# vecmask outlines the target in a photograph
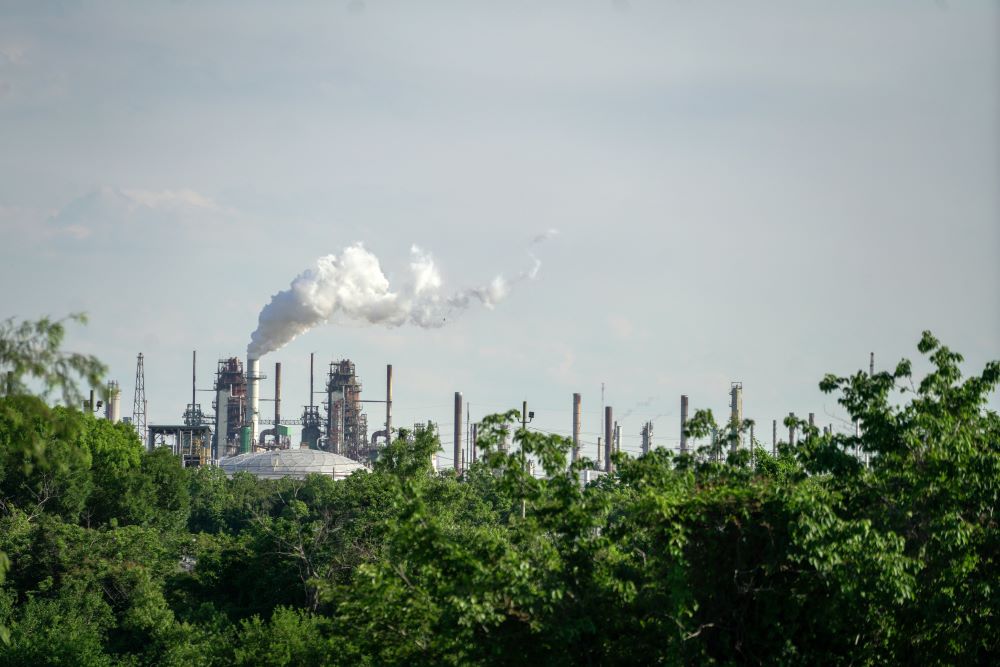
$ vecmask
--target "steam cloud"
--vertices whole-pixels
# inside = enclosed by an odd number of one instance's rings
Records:
[[[499,275],[486,285],[466,289],[447,295],[443,293],[441,276],[430,254],[415,246],[411,247],[410,279],[396,291],[392,290],[376,256],[358,243],[345,248],[340,255],[331,254],[319,258],[314,266],[304,271],[292,281],[290,288],[275,294],[260,313],[257,329],[253,333],[247,349],[248,356],[257,357],[279,349],[303,333],[338,316],[355,321],[392,327],[411,324],[424,328],[435,328],[445,325],[448,315],[466,309],[477,302],[491,309],[507,295],[511,284],[535,277],[542,263],[532,255],[534,266],[509,282]],[[532,240],[532,245],[552,236],[556,232],[550,231]]]

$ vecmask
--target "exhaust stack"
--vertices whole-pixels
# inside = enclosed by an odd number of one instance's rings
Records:
[[[251,446],[255,445],[257,439],[259,423],[259,396],[260,364],[259,359],[248,355],[247,360],[247,416],[250,423],[250,436]]]

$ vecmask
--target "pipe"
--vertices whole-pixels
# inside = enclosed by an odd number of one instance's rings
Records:
[[[336,453],[337,446],[334,437],[334,426],[335,420],[334,409],[334,405],[332,393],[328,389],[327,398],[327,418],[326,441],[326,447],[328,451]]]
[[[605,406],[605,430],[604,437],[605,459],[605,471],[610,474],[614,468],[611,460],[611,455],[613,451],[613,430],[614,426],[613,421],[613,413],[612,406]]]
[[[463,469],[462,462],[462,455],[463,451],[462,444],[462,404],[463,398],[461,392],[455,392],[454,397],[454,418],[453,441],[454,463],[455,469],[457,474],[461,474]]]
[[[259,424],[259,374],[260,363],[259,359],[248,355],[247,360],[247,409],[250,426],[250,440],[251,448],[257,441],[258,430]]]

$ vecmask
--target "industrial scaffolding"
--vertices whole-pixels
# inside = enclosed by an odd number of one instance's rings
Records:
[[[373,453],[367,437],[367,416],[361,412],[361,394],[362,386],[356,375],[355,364],[348,359],[330,363],[327,385],[327,435],[326,450],[362,462],[370,459]]]

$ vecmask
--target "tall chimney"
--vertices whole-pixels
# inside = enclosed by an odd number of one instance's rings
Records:
[[[793,424],[789,426],[789,445],[794,447],[795,429],[795,425]],[[789,416],[792,420],[795,417],[794,412],[789,412]]]
[[[454,418],[453,441],[454,464],[457,475],[462,473],[462,455],[463,451],[462,442],[462,413],[463,415],[462,404],[463,398],[461,392],[455,392],[454,397]]]
[[[741,441],[740,429],[742,425],[743,417],[742,382],[735,382],[731,384],[731,417],[730,421],[731,435],[731,451],[734,451],[740,447]]]
[[[247,413],[250,423],[250,435],[251,447],[256,444],[259,422],[259,389],[260,363],[258,358],[248,356],[246,369],[247,377]]]
[[[309,401],[309,405],[311,409],[314,404],[314,353],[310,353],[310,378]]]
[[[579,444],[581,424],[581,393],[573,393],[573,415],[572,438],[572,443],[571,462],[575,462],[579,456]]]
[[[391,442],[392,425],[391,420],[392,392],[392,364],[387,365],[386,386],[386,440],[387,444]]]
[[[613,466],[611,459],[611,455],[613,451],[613,431],[614,427],[613,420],[613,413],[612,406],[605,406],[605,431],[604,435],[605,459],[605,471],[609,473],[612,472]]]
[[[777,451],[777,420],[773,418],[772,423],[772,454],[776,455]]]
[[[681,408],[680,427],[681,431],[680,438],[680,454],[687,454],[687,446],[686,425],[688,418],[688,395],[681,395]]]
[[[275,379],[274,412],[274,437],[276,446],[280,446],[280,436],[278,427],[280,423],[281,389],[281,362],[275,362]]]
[[[815,413],[810,412],[808,415],[808,421],[810,428],[814,428],[815,426]]]
[[[192,350],[192,397],[191,406],[192,424],[195,415],[196,393],[196,350]]]
[[[471,459],[474,463],[477,459],[477,453],[478,427],[478,423],[473,423],[471,426]]]
[[[108,384],[108,392],[107,401],[105,405],[105,418],[115,424],[120,421],[120,388],[117,381],[110,381]]]
[[[874,358],[874,352],[870,352],[870,376],[874,376],[874,369],[875,365]]]

